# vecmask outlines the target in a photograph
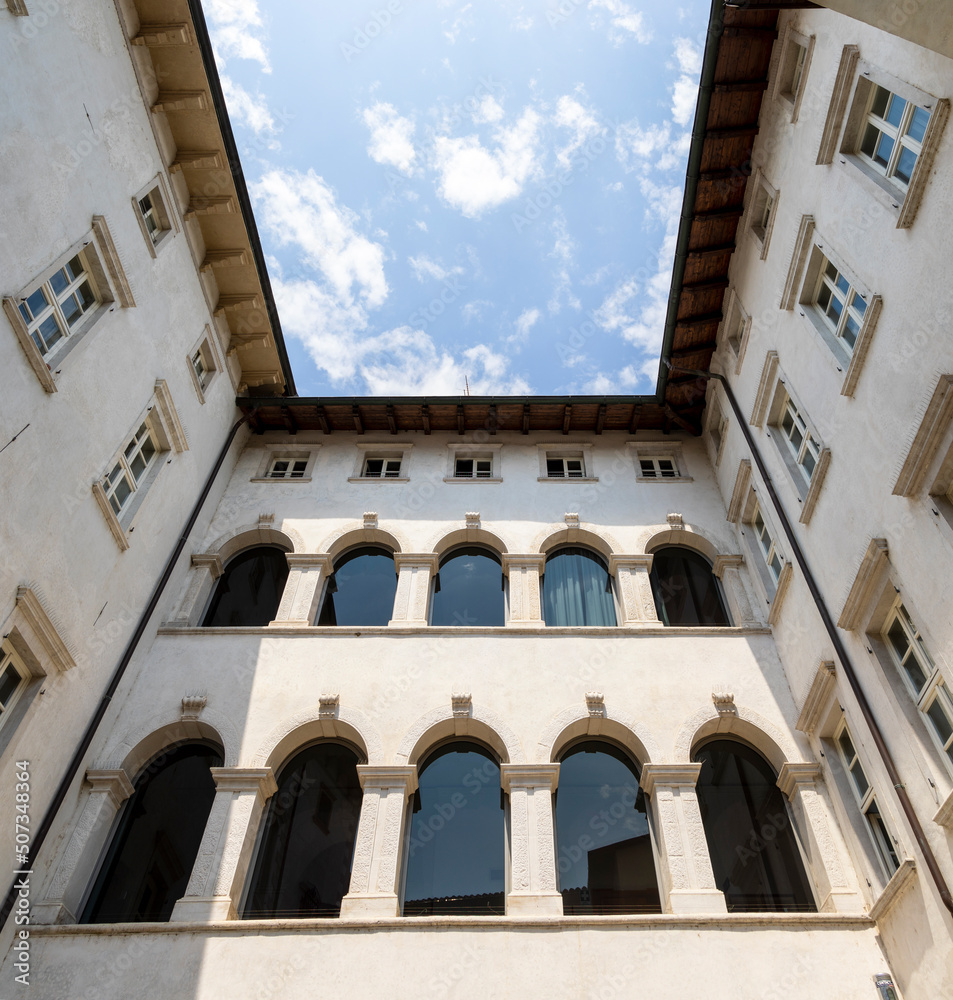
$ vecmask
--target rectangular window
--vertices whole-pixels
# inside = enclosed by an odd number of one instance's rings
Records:
[[[853,351],[864,320],[868,304],[865,297],[851,285],[849,281],[827,257],[822,257],[820,271],[816,286],[812,304],[827,326],[840,341],[849,354]]]
[[[22,695],[30,680],[29,672],[22,666],[11,650],[3,649],[0,652],[0,727],[9,718],[11,710]]]
[[[200,347],[191,357],[191,364],[199,385],[203,390],[206,386],[210,373],[203,352]]]
[[[401,464],[401,458],[392,459],[368,457],[365,459],[362,471],[362,476],[366,478],[397,478],[400,476]]]
[[[773,538],[761,514],[760,507],[756,505],[752,521],[758,541],[760,551],[773,580],[776,586],[779,581],[784,562],[783,558],[778,551]]]
[[[581,455],[570,457],[558,457],[547,454],[546,461],[546,474],[548,478],[584,478],[584,463]]]
[[[161,236],[162,230],[156,207],[154,203],[152,194],[147,194],[138,199],[139,210],[142,216],[148,236],[153,245],[157,244]]]
[[[668,457],[639,458],[640,474],[641,478],[677,478],[679,474],[674,458]]]
[[[792,40],[786,47],[782,61],[781,68],[780,93],[791,101],[795,100],[800,90],[808,50],[806,46]]]
[[[902,678],[918,709],[926,718],[928,728],[949,760],[953,765],[953,707],[948,689],[923,641],[919,631],[902,602],[898,602],[888,619],[883,631],[883,637]]]
[[[111,471],[107,473],[102,482],[102,486],[109,503],[117,516],[126,507],[135,493],[143,484],[147,473],[154,463],[159,453],[159,447],[152,431],[147,422],[143,422],[123,450]]]
[[[851,786],[883,870],[884,876],[888,879],[899,867],[899,862],[893,841],[882,818],[873,790],[861,764],[845,721],[841,725],[835,738],[840,756],[850,778]]]
[[[268,477],[274,479],[299,479],[304,478],[307,468],[309,462],[305,459],[295,459],[279,458],[272,462],[268,472]]]
[[[492,458],[456,458],[454,464],[454,478],[492,478]]]
[[[26,295],[19,304],[19,310],[31,338],[44,359],[52,355],[58,344],[82,327],[83,320],[101,301],[83,253],[79,253]]]
[[[931,112],[874,83],[868,102],[859,149],[860,154],[886,177],[894,180],[905,188],[909,185],[916,162],[920,154]]]
[[[785,440],[797,466],[804,474],[809,483],[818,462],[821,449],[819,443],[808,428],[806,422],[789,396],[784,405],[779,424],[779,428]]]
[[[142,231],[151,255],[156,257],[156,251],[173,229],[173,225],[164,194],[164,184],[161,174],[155,178],[132,199]]]

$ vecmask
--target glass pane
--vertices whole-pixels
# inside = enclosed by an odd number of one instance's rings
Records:
[[[569,477],[582,477],[583,470],[582,467],[582,463],[580,460],[566,459],[566,466]]]
[[[202,624],[207,627],[233,627],[238,626],[263,627],[275,618],[288,573],[288,566],[285,554],[282,550],[269,546],[259,546],[240,553],[228,563],[223,574],[217,582],[211,603]]]
[[[650,576],[658,617],[666,625],[681,626],[704,625],[726,626],[730,624],[711,566],[701,555],[687,548],[672,546],[655,551]]]
[[[61,302],[61,307],[65,320],[69,326],[73,326],[78,319],[82,316],[82,307],[76,295],[71,295]]]
[[[68,263],[65,269],[71,280],[74,280],[84,273],[85,269],[82,260],[77,254]]]
[[[9,700],[21,683],[22,678],[18,670],[13,664],[9,664],[4,671],[0,683],[0,704],[4,709],[7,708]]]
[[[41,287],[31,294],[27,299],[26,304],[34,318],[38,315],[50,304],[44,291]]]
[[[242,918],[333,917],[339,914],[342,896],[348,891],[355,838],[363,795],[357,775],[358,756],[350,748],[334,743],[318,743],[299,753],[281,770],[276,794],[271,798],[264,821],[264,831]]]
[[[45,344],[48,352],[62,337],[62,331],[55,317],[51,315],[41,324],[37,331]]]
[[[852,307],[862,316],[865,314],[867,306],[866,300],[858,293],[855,294],[851,302]]]
[[[593,741],[575,745],[561,762],[555,813],[559,879],[566,914],[662,912],[644,800],[633,765],[621,751],[609,744]]]
[[[836,285],[839,290],[846,295],[850,288],[849,282],[847,280],[843,275],[839,274],[836,280]]]
[[[303,477],[307,467],[307,462],[303,460],[294,462],[291,474],[291,478],[301,478]]]
[[[871,112],[879,117],[883,117],[890,96],[890,92],[884,88],[876,85],[874,97],[871,108]]]
[[[716,886],[725,893],[728,911],[739,912],[794,911],[815,912],[816,908],[782,794],[776,784],[776,775],[768,763],[754,749],[730,740],[717,740],[703,746],[693,757],[703,765],[698,782],[698,800],[709,848]]]
[[[473,459],[456,459],[456,477],[472,477],[473,471]]]
[[[835,282],[838,276],[838,272],[836,266],[830,261],[826,261],[825,272],[830,279]]]
[[[132,492],[132,485],[124,474],[119,477],[110,499],[117,514],[125,502]]]
[[[896,855],[892,841],[880,815],[878,806],[875,799],[868,808],[865,814],[874,836],[875,843],[888,872],[892,874],[900,866]]]
[[[659,467],[663,478],[676,477],[676,470],[672,461],[665,459],[659,459]]]
[[[834,295],[832,295],[828,305],[827,312],[834,324],[836,326],[839,321],[843,308],[843,304],[841,300]]]
[[[876,147],[873,158],[876,162],[885,167],[887,166],[894,143],[894,139],[885,133],[882,133]]]
[[[898,179],[907,184],[910,182],[917,158],[917,154],[908,148],[902,146],[900,154],[895,170],[894,174]]]
[[[938,694],[927,709],[926,713],[933,723],[942,744],[945,746],[953,734],[953,726],[946,711],[941,701],[942,695]]]
[[[859,761],[855,761],[850,769],[851,777],[862,799],[869,788],[869,783],[865,773]]]
[[[906,134],[918,142],[922,142],[930,116],[929,112],[922,108],[917,107],[913,110]]]
[[[271,474],[271,477],[276,478],[280,478],[284,477],[288,469],[289,463],[286,461],[276,461],[273,466]]]
[[[781,559],[777,553],[774,553],[771,559],[770,566],[776,581],[779,577],[782,569],[782,563]]]
[[[640,465],[641,475],[646,478],[656,478],[656,472],[654,464],[651,460],[640,460]]]
[[[383,460],[377,459],[366,459],[364,474],[367,477],[380,477],[383,470]]]
[[[64,268],[57,271],[50,279],[50,284],[54,294],[58,297],[70,284],[72,277],[67,270]]]
[[[434,590],[431,623],[436,626],[478,626],[487,627],[504,625],[504,601],[502,568],[499,560],[486,549],[466,548],[454,552],[439,568],[439,586]]]
[[[491,476],[492,468],[491,460],[477,460],[477,476],[483,478],[488,478]]]
[[[818,290],[817,301],[818,306],[825,311],[831,297],[831,290],[826,284],[822,284]]]
[[[886,121],[895,126],[899,127],[907,101],[894,94],[891,97],[886,115],[884,117]]]
[[[84,311],[90,308],[96,301],[90,285],[86,280],[80,286],[78,290],[78,294],[82,307]]]
[[[317,624],[329,626],[386,626],[393,617],[394,601],[397,585],[397,574],[393,553],[381,548],[362,548],[349,554],[334,568],[333,587],[329,585]]]
[[[876,127],[871,124],[867,124],[863,136],[860,147],[862,153],[872,158],[880,132]]]
[[[811,478],[816,465],[816,459],[809,447],[803,454],[800,464],[809,479]]]
[[[427,762],[421,772],[411,823],[403,915],[456,914],[503,914],[505,886],[504,819],[499,766],[476,743],[458,742],[446,746]]]
[[[547,459],[547,477],[563,477],[564,474],[563,463],[561,459]]]
[[[388,460],[385,464],[385,477],[390,478],[395,478],[399,476],[401,463],[400,460]]]
[[[616,619],[608,572],[601,558],[584,548],[572,547],[561,549],[547,559],[542,585],[543,616],[547,626],[615,626]]]
[[[800,428],[792,422],[789,428],[785,428],[789,433],[789,438],[793,447],[795,452],[799,451],[803,439],[803,435]]]
[[[845,728],[838,737],[837,740],[846,761],[849,767],[856,755],[856,752],[848,732]]]
[[[211,746],[188,744],[165,752],[153,761],[137,781],[135,792],[126,804],[110,850],[80,921],[84,923],[167,921],[177,900],[185,893],[215,795],[215,785],[209,768],[222,765],[220,753]]]
[[[841,336],[847,345],[851,348],[855,345],[859,329],[859,323],[852,315],[848,314],[847,320]]]

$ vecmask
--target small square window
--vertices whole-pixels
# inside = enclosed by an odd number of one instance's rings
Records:
[[[113,467],[103,478],[102,484],[107,500],[118,517],[130,502],[133,496],[144,484],[147,472],[152,468],[160,452],[154,433],[147,422],[143,422],[121,452]]]
[[[756,505],[752,521],[760,552],[770,575],[775,585],[779,582],[784,563],[784,559],[776,545],[773,535],[764,520],[759,506]]]
[[[546,473],[548,478],[584,478],[584,464],[582,456],[574,457],[554,457],[547,454],[546,463]]]
[[[668,457],[639,458],[640,474],[642,478],[660,479],[665,478],[677,478],[679,474],[674,458]]]
[[[272,462],[268,472],[268,477],[274,479],[301,479],[305,477],[308,465],[307,459],[298,459],[278,458]]]
[[[0,727],[11,717],[11,712],[30,683],[31,675],[11,650],[4,648],[0,650]]]
[[[914,168],[921,151],[930,117],[930,111],[911,102],[875,83],[869,96],[858,151],[876,170],[906,189],[912,178]]]
[[[754,186],[749,211],[749,218],[748,227],[761,246],[760,256],[763,260],[767,255],[770,237],[777,208],[778,194],[776,190],[768,184],[764,177],[759,174],[752,181]]]
[[[809,429],[804,418],[789,396],[785,402],[778,426],[795,464],[803,474],[809,484],[819,459],[821,448],[817,440]]]
[[[402,460],[398,458],[366,457],[363,465],[362,474],[364,478],[400,478]]]
[[[456,458],[454,462],[454,478],[492,478],[492,458],[488,457],[462,458]]]
[[[173,222],[167,207],[167,201],[164,195],[164,185],[160,176],[158,176],[133,198],[133,202],[141,228],[151,254],[155,256],[157,251],[173,230]]]

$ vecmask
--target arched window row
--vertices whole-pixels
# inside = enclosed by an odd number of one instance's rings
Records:
[[[364,545],[346,550],[332,562],[329,556],[288,554],[275,545],[262,545],[240,551],[225,563],[200,620],[205,627],[264,626],[268,623],[349,627],[387,626],[494,627],[508,624],[542,624],[548,627],[608,627],[646,623],[673,626],[731,626],[726,597],[729,580],[720,580],[712,563],[695,549],[667,544],[647,556],[611,556],[608,561],[594,549],[579,544],[557,546],[544,554],[521,556],[500,553],[484,544],[459,544],[440,555],[398,553],[380,545]],[[737,570],[732,573],[736,607],[750,608]],[[750,609],[741,613],[749,620]]]
[[[685,812],[694,808],[704,828],[715,888],[699,884],[697,894],[717,898],[721,912],[816,911],[815,895],[777,774],[756,749],[739,739],[720,736],[697,746],[689,765],[641,765],[624,748],[606,738],[584,737],[562,748],[556,765],[503,765],[492,750],[472,738],[453,738],[433,748],[415,767],[357,769],[364,762],[359,749],[340,740],[321,740],[294,752],[277,771],[269,800],[250,818],[248,828],[229,831],[232,838],[254,840],[253,860],[235,901],[235,915],[247,920],[338,916],[345,902],[359,914],[363,896],[378,907],[383,897],[378,884],[363,892],[352,873],[356,842],[375,832],[360,825],[375,822],[375,803],[399,789],[408,808],[401,832],[385,823],[382,850],[400,858],[391,896],[394,915],[504,914],[534,891],[554,915],[680,912],[677,895],[662,889],[673,882],[665,873],[669,855],[668,833],[694,821]],[[189,742],[165,750],[144,769],[122,811],[79,918],[84,923],[169,920],[186,889],[204,837],[218,845],[220,832],[206,833],[216,793],[233,794],[220,751],[206,742]],[[541,835],[553,837],[549,872],[537,846]],[[698,798],[670,793],[684,784],[695,784]],[[526,791],[533,792],[534,809],[526,812]]]

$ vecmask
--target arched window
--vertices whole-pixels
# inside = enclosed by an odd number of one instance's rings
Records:
[[[555,810],[558,869],[565,914],[595,914],[661,912],[657,876],[644,798],[635,766],[625,753],[613,745],[602,741],[586,741],[573,746],[561,760]]]
[[[351,747],[331,742],[320,742],[301,751],[283,767],[278,777],[278,790],[271,798],[264,818],[257,859],[242,914],[243,918],[326,917],[339,915],[342,897],[348,892],[355,839],[363,795],[355,766],[361,761]]]
[[[216,586],[202,625],[208,627],[265,626],[275,618],[288,574],[288,567],[285,552],[274,546],[256,546],[240,553],[228,562]]]
[[[202,743],[187,743],[164,751],[146,767],[135,783],[135,791],[125,805],[110,847],[81,916],[80,923],[168,921],[176,902],[185,893],[215,795],[215,787],[210,768],[222,765],[222,758],[218,749]]]
[[[397,574],[393,553],[380,547],[363,547],[349,553],[340,560],[328,582],[322,607],[317,624],[324,626],[386,626],[392,618],[397,584]]]
[[[705,625],[728,626],[730,622],[710,563],[699,553],[682,546],[669,546],[655,551],[650,576],[658,618],[666,625]]]
[[[547,557],[542,585],[544,619],[547,626],[615,626],[616,618],[610,576],[603,560],[590,550],[577,547],[566,547]]]
[[[468,547],[454,550],[441,565],[435,583],[430,624],[437,626],[500,626],[505,625],[502,565],[498,557],[488,549]]]
[[[476,743],[459,741],[440,747],[421,767],[411,822],[403,912],[405,916],[436,914],[503,914],[505,906],[505,833],[499,762],[485,749]]]
[[[697,793],[717,887],[725,893],[728,910],[737,912],[792,911],[817,911],[783,796],[776,784],[776,775],[768,762],[754,749],[737,741],[720,739],[705,744],[695,752],[694,759],[702,764]]]

